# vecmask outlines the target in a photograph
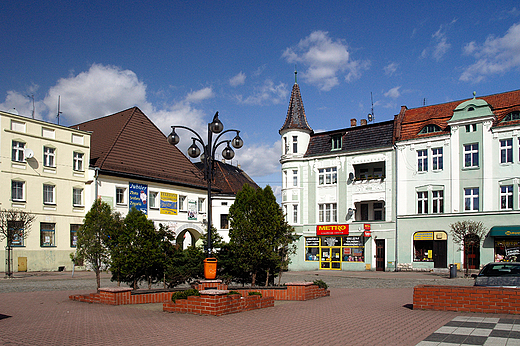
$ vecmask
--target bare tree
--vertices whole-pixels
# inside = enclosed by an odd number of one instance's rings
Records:
[[[6,247],[7,253],[7,260],[6,277],[12,277],[13,273],[12,262],[12,249],[13,245],[23,245],[23,242],[27,237],[29,233],[31,225],[35,218],[34,215],[18,209],[0,209],[0,242],[7,238],[7,243]]]
[[[468,260],[468,250],[472,247],[476,245],[480,246],[484,239],[487,229],[484,227],[482,222],[478,222],[470,220],[465,220],[456,222],[450,225],[450,232],[453,237],[455,243],[461,245],[464,252],[465,270],[465,276],[468,276],[469,269]]]

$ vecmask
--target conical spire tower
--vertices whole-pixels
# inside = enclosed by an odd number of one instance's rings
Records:
[[[313,131],[307,121],[304,108],[299,86],[295,76],[295,82],[292,89],[290,101],[288,110],[285,122],[279,131],[280,135],[287,131],[292,130],[302,130],[312,134]]]

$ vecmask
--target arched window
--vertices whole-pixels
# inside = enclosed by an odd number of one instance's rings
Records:
[[[520,120],[520,111],[512,111],[514,112],[510,112],[502,121],[502,122],[506,122],[516,120]]]
[[[442,132],[442,129],[437,125],[433,124],[429,124],[422,128],[419,134],[424,134],[438,132]]]

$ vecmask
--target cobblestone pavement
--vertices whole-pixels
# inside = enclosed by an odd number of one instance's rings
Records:
[[[456,317],[466,314],[450,312],[412,310],[413,286],[424,283],[459,285],[472,285],[472,280],[460,278],[450,279],[445,276],[431,273],[375,272],[286,272],[282,277],[282,282],[324,280],[331,288],[331,296],[304,302],[277,302],[274,307],[217,317],[170,313],[163,313],[161,304],[149,304],[126,306],[110,306],[77,302],[67,299],[70,294],[87,293],[95,291],[95,275],[90,272],[77,272],[72,279],[70,272],[52,273],[15,273],[15,279],[0,279],[0,345],[209,345],[269,345],[273,344],[302,345],[330,344],[335,345],[416,345]],[[102,283],[104,287],[115,286],[104,273]],[[510,315],[493,314],[498,318],[515,318]]]

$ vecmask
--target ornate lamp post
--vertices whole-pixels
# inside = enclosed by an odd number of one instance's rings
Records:
[[[172,145],[176,145],[180,142],[180,138],[175,131],[176,128],[185,129],[193,133],[197,137],[192,137],[193,142],[187,151],[189,156],[193,158],[201,157],[201,162],[203,163],[204,175],[204,179],[207,183],[207,201],[208,205],[207,212],[207,258],[212,257],[212,241],[211,237],[212,217],[212,200],[211,189],[213,177],[215,154],[218,147],[223,144],[227,144],[222,152],[222,156],[227,160],[231,160],[235,154],[233,148],[238,149],[243,146],[243,141],[239,135],[240,131],[232,129],[223,131],[224,127],[222,123],[218,118],[218,112],[216,112],[212,122],[208,124],[208,136],[206,144],[197,132],[190,128],[185,126],[172,126],[172,131],[167,138],[168,142]],[[230,140],[221,140],[222,135],[230,132],[235,132],[236,136]],[[201,150],[197,145],[197,141],[201,145],[203,150],[201,156]],[[213,134],[218,135],[213,141]]]

